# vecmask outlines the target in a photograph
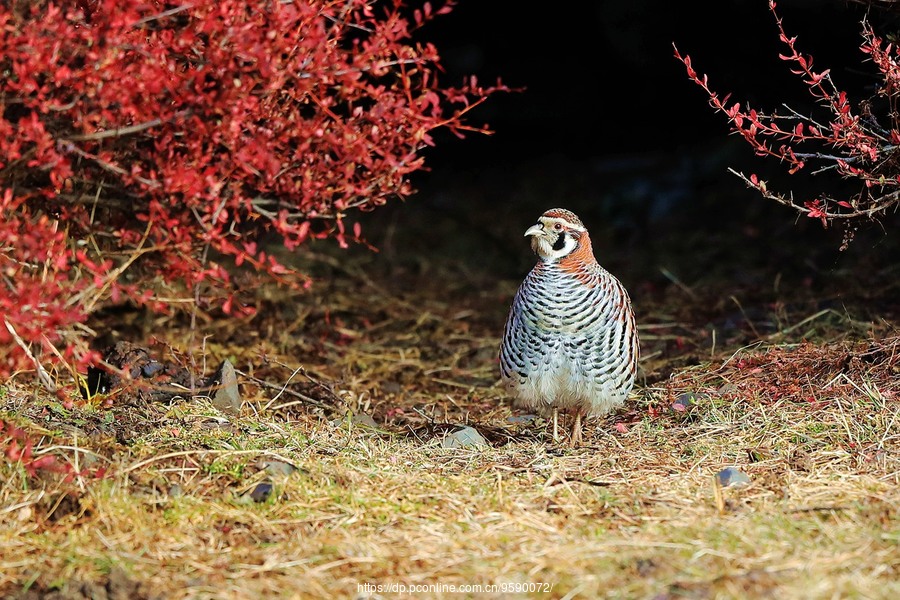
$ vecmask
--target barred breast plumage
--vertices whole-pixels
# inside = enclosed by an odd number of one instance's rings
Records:
[[[633,386],[637,372],[639,345],[635,320],[629,296],[619,280],[598,264],[593,254],[589,236],[581,220],[567,209],[552,209],[545,212],[534,226],[526,231],[539,260],[516,292],[505,328],[500,351],[501,377],[517,406],[554,416],[554,439],[557,410],[573,413],[575,418],[570,439],[573,444],[581,442],[581,416],[601,416],[622,405]]]

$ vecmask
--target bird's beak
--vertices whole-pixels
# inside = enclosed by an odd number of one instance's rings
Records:
[[[526,231],[524,235],[525,237],[532,236],[541,236],[544,231],[544,226],[539,223],[532,226]]]

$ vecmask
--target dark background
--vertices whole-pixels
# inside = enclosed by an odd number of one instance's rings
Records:
[[[498,133],[493,140],[470,140],[464,145],[445,144],[435,155],[469,164],[472,159],[482,161],[499,154],[512,160],[558,152],[569,157],[681,151],[728,132],[724,120],[709,109],[702,91],[686,78],[684,67],[673,56],[673,43],[692,56],[699,71],[708,73],[714,88],[760,107],[777,107],[780,102],[807,103],[809,95],[778,54],[786,49],[778,40],[775,22],[765,0],[738,0],[707,2],[676,2],[641,0],[592,2],[573,7],[565,3],[529,8],[522,2],[461,0],[449,15],[440,16],[421,33],[439,48],[447,72],[443,82],[454,83],[470,72],[486,83],[501,78],[508,86],[525,88],[525,92],[492,99],[480,113]],[[800,49],[815,56],[819,69],[830,67],[837,84],[855,91],[878,83],[862,65],[860,23],[865,7],[845,0],[781,0],[777,9],[790,33],[797,35]]]
[[[785,103],[804,114],[816,109],[804,85],[778,53],[785,51],[766,1],[678,2],[641,0],[529,5],[523,2],[460,0],[450,14],[439,16],[416,35],[435,44],[441,55],[444,85],[456,84],[472,73],[485,83],[497,80],[522,91],[494,96],[467,117],[472,125],[488,124],[494,135],[470,134],[462,141],[444,132],[426,153],[428,170],[413,178],[417,193],[403,202],[395,202],[364,217],[365,231],[385,262],[421,264],[427,260],[455,260],[518,281],[534,261],[521,233],[545,210],[558,205],[575,211],[588,226],[598,260],[638,294],[668,289],[673,274],[690,287],[714,284],[724,293],[741,285],[771,286],[772,280],[826,286],[849,273],[880,273],[898,260],[889,217],[881,223],[861,223],[848,250],[839,250],[846,231],[842,225],[829,227],[762,198],[727,169],[759,174],[775,190],[811,200],[824,191],[834,195],[856,191],[859,186],[805,172],[790,177],[777,161],[755,157],[749,145],[731,134],[725,117],[713,111],[703,90],[688,79],[683,65],[674,58],[673,42],[720,94],[770,113]],[[854,103],[874,95],[880,80],[859,49],[865,6],[848,0],[781,0],[778,11],[801,52],[813,55],[817,70],[830,69],[836,85],[849,92]],[[869,21],[885,35],[897,31],[892,14],[873,12]]]

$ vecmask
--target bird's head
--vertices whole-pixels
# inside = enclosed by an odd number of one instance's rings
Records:
[[[547,262],[553,262],[563,259],[579,249],[592,255],[587,231],[582,222],[574,213],[565,209],[555,208],[544,212],[539,218],[536,224],[530,227],[525,233],[526,237],[531,237],[531,246],[540,259]]]

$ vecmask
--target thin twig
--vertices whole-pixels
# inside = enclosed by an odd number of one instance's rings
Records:
[[[245,378],[263,387],[270,389],[278,390],[279,394],[283,393],[297,398],[306,404],[319,408],[327,410],[333,409],[336,407],[327,405],[299,392],[292,390],[280,385],[273,384],[269,382],[252,376],[236,369],[235,372]]]
[[[38,377],[45,389],[52,393],[56,393],[57,389],[49,374],[30,350],[23,340],[18,334],[12,324],[4,317],[4,323],[7,329],[18,345],[30,360],[34,363]]]
[[[157,118],[143,123],[107,130],[86,134],[77,134],[60,141],[67,141],[71,142],[78,141],[91,141],[124,136],[143,131],[162,124],[162,119]]]
[[[693,300],[698,300],[697,294],[689,287],[685,284],[674,274],[664,267],[660,267],[660,272],[668,279],[680,289],[686,293]]]
[[[150,22],[174,15],[194,7],[193,3],[186,3],[186,4],[152,15],[143,18],[134,23],[135,28]]]
[[[281,389],[263,408],[263,410],[268,410],[273,403],[284,393],[294,376],[298,373],[303,372],[303,367],[299,366],[294,370],[285,382]]]

